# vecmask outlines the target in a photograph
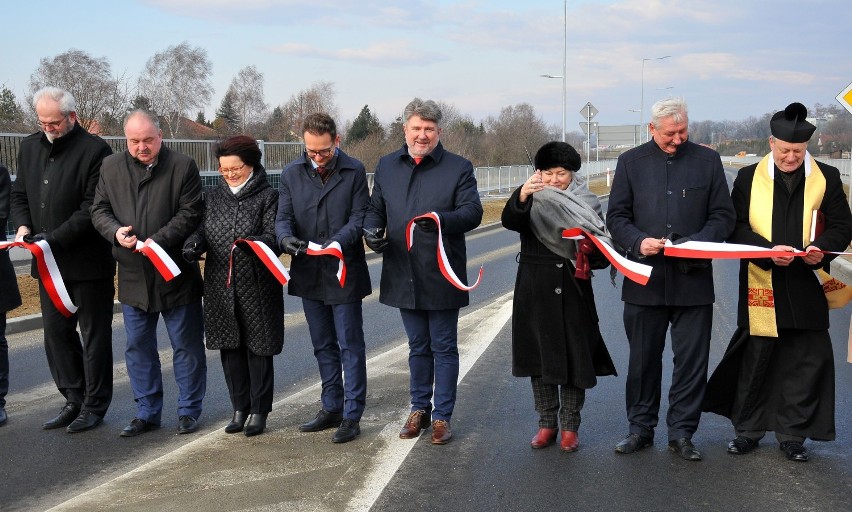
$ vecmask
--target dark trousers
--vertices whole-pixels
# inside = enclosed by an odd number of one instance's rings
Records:
[[[202,403],[206,390],[206,357],[203,339],[203,313],[201,301],[158,312],[149,312],[127,305],[122,305],[127,339],[125,358],[129,377],[137,407],[136,417],[151,423],[160,424],[163,405],[163,391],[161,365],[159,356],[156,330],[159,316],[162,315],[172,346],[174,375],[179,388],[178,416],[186,415],[198,418],[202,411]]]
[[[5,397],[7,395],[9,387],[9,370],[8,347],[8,343],[5,336],[6,320],[6,312],[4,311],[0,317],[0,407],[5,407],[6,402]]]
[[[220,351],[222,366],[234,411],[244,411],[254,414],[268,414],[272,409],[274,385],[274,369],[272,356],[260,356],[255,354],[244,345],[234,349],[224,349]]]
[[[630,348],[628,372],[626,383],[626,407],[631,432],[651,438],[657,425],[661,391],[662,367],[662,356],[665,345],[666,333],[670,324],[674,365],[669,394],[669,407],[667,417],[668,434],[669,440],[691,437],[698,427],[707,380],[707,370],[712,324],[712,305],[690,306],[644,306],[624,303],[624,325]]]
[[[559,427],[563,431],[578,432],[581,420],[581,412],[585,399],[585,389],[568,384],[558,385],[544,383],[542,377],[530,377],[533,390],[535,409],[539,414],[539,428],[547,428],[551,429]]]
[[[459,309],[437,310],[423,310],[399,309],[409,342],[410,391],[412,411],[418,410],[431,411],[432,420],[450,420],[456,399],[457,384],[459,372],[459,356],[457,342]],[[433,386],[434,384],[434,408],[432,408]]]
[[[324,410],[336,413],[342,412],[344,418],[359,421],[364,411],[367,391],[366,354],[363,330],[362,301],[343,304],[326,305],[322,302],[303,298],[303,308],[308,325],[322,383],[321,401]]]
[[[79,310],[69,318],[64,317],[54,306],[41,281],[39,281],[40,302],[44,327],[44,341],[48,364],[56,386],[68,402],[80,405],[83,409],[104,417],[112,399],[113,382],[112,328],[114,287],[113,278],[82,281],[65,281],[65,286],[72,301]],[[76,330],[79,323],[80,335]]]

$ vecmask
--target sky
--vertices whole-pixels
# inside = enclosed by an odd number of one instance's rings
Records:
[[[789,102],[836,104],[835,96],[852,82],[852,12],[847,0],[693,0],[572,0],[566,3],[558,0],[425,1],[231,0],[135,0],[93,1],[17,0],[3,4],[3,28],[0,32],[0,84],[10,88],[21,101],[28,93],[29,78],[43,57],[53,57],[74,47],[111,62],[113,73],[136,78],[154,53],[184,41],[206,50],[213,67],[213,98],[205,113],[211,118],[233,77],[245,66],[254,65],[265,75],[265,100],[272,107],[286,102],[291,95],[320,80],[334,83],[340,124],[353,119],[365,104],[383,123],[391,122],[414,96],[448,102],[477,123],[509,106],[529,102],[548,124],[562,126],[563,80],[540,77],[544,74],[561,76],[567,27],[565,98],[567,131],[578,131],[583,107],[589,102],[599,111],[594,120],[603,125],[636,124],[643,109],[646,122],[654,100],[680,95],[688,102],[690,120],[740,120],[783,109]]]

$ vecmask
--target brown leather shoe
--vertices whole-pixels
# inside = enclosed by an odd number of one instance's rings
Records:
[[[557,428],[540,428],[535,436],[531,439],[531,447],[534,449],[539,449],[547,447],[551,445],[555,442],[557,436],[558,430]]]
[[[410,439],[418,437],[423,429],[428,428],[430,421],[430,417],[425,410],[417,410],[412,412],[411,412],[399,435],[400,439]]]
[[[579,445],[579,441],[577,433],[572,431],[562,431],[561,436],[560,449],[565,452],[573,452],[577,450]]]
[[[448,443],[452,438],[452,434],[449,422],[445,420],[436,420],[432,422],[432,432],[431,443],[437,445],[443,445]]]

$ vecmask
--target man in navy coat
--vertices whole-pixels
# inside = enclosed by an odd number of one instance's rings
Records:
[[[292,256],[291,273],[288,289],[290,294],[301,297],[322,382],[322,408],[313,420],[300,426],[300,432],[314,432],[339,426],[332,438],[333,443],[349,442],[360,434],[359,422],[365,408],[366,390],[366,357],[362,313],[362,299],[372,291],[362,240],[363,219],[369,199],[365,168],[361,162],[347,155],[338,148],[339,138],[334,120],[324,112],[306,116],[303,127],[305,154],[288,165],[282,173],[279,188],[279,203],[275,226],[280,248]],[[308,242],[315,242],[325,248],[336,242],[340,245],[346,267],[346,276],[342,287],[337,276],[340,260],[330,255],[306,255]]]
[[[459,309],[469,303],[468,292],[449,282],[441,271],[436,255],[438,227],[433,219],[418,219],[413,230],[413,244],[409,252],[406,243],[406,229],[410,219],[434,211],[440,220],[441,233],[448,264],[456,275],[466,284],[466,256],[465,233],[480,225],[483,211],[471,162],[444,149],[440,142],[442,112],[434,101],[416,98],[405,107],[403,115],[405,143],[401,149],[381,158],[376,169],[370,205],[364,224],[366,244],[376,252],[384,253],[379,302],[399,309],[409,341],[411,412],[400,434],[403,439],[415,438],[432,422],[432,444],[446,444],[451,438],[450,421],[455,403],[459,366],[457,331]]]
[[[654,139],[619,156],[610,196],[606,222],[614,241],[624,249],[628,257],[653,266],[650,279],[645,287],[626,279],[623,284],[624,326],[630,349],[626,394],[629,435],[614,448],[617,453],[628,454],[652,445],[660,405],[662,358],[667,332],[670,325],[674,363],[667,418],[669,449],[686,460],[699,461],[702,456],[690,440],[698,425],[706,385],[714,296],[712,268],[708,260],[688,261],[663,256],[665,240],[723,242],[733,230],[735,217],[719,153],[688,141],[687,105],[680,97],[658,101],[652,108],[652,119],[648,129]]]

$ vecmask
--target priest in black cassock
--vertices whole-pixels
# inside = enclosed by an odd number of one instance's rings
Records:
[[[810,458],[804,444],[805,439],[827,441],[835,439],[835,377],[828,311],[836,295],[843,295],[844,285],[828,277],[829,262],[835,257],[819,251],[845,251],[852,238],[852,219],[838,169],[816,160],[807,151],[808,143],[816,128],[806,120],[807,108],[799,103],[793,103],[771,118],[770,152],[759,163],[742,168],[733,184],[732,199],[737,215],[736,228],[728,241],[788,251],[805,249],[808,255],[742,260],[739,275],[738,327],[722,360],[709,381],[703,410],[730,417],[737,435],[728,445],[728,452],[735,455],[751,452],[768,431],[773,431],[787,460],[804,462]]]

